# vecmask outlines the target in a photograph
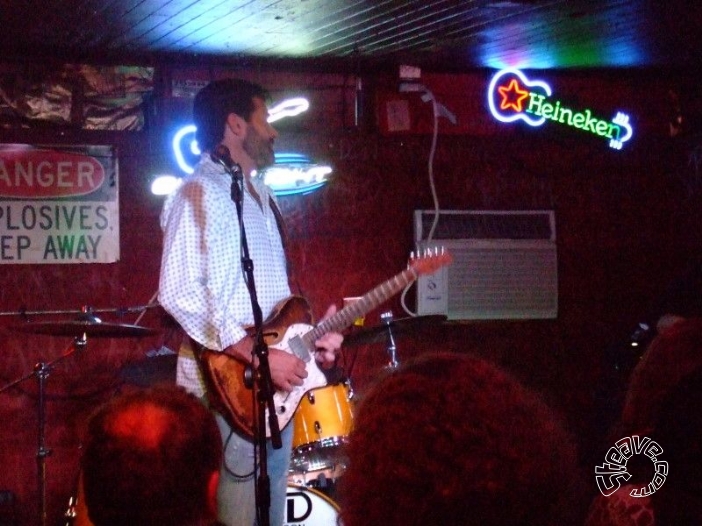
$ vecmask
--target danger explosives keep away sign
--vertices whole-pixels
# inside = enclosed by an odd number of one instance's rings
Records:
[[[14,144],[0,145],[0,264],[13,264],[111,263],[119,260],[119,205],[117,160],[114,148],[110,146],[37,146]]]

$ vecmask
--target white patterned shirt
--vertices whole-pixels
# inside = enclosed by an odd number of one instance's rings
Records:
[[[254,323],[250,297],[242,268],[239,224],[235,205],[231,198],[231,176],[204,153],[192,176],[188,176],[180,188],[165,201],[160,220],[164,236],[159,288],[159,302],[175,319],[191,338],[211,350],[220,351],[246,336],[245,327]],[[243,212],[246,237],[250,257],[254,266],[254,278],[258,301],[265,320],[277,303],[290,295],[283,247],[275,216],[270,204],[271,192],[257,176],[250,180],[261,200],[262,207],[248,191],[244,191]],[[176,382],[197,396],[204,396],[206,389],[199,368],[191,350],[185,345],[179,352]]]

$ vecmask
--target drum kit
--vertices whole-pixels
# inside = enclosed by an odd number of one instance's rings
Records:
[[[287,489],[286,525],[327,526],[336,525],[339,508],[335,501],[335,486],[345,469],[347,461],[344,451],[353,427],[353,391],[349,379],[342,382],[307,391],[302,399],[293,418],[293,450]],[[45,384],[50,373],[59,362],[85,349],[90,338],[136,338],[156,334],[155,330],[136,325],[103,322],[92,309],[84,307],[79,311],[62,311],[79,314],[77,318],[69,321],[27,322],[8,327],[19,332],[71,338],[73,342],[54,361],[37,363],[34,370],[0,389],[2,393],[31,378],[35,378],[38,384],[38,439],[37,452],[40,525],[46,525],[46,459],[51,453],[45,442],[46,409],[45,400]],[[411,332],[423,324],[445,321],[446,316],[419,316],[394,320],[391,313],[384,313],[378,326],[359,329],[345,337],[344,347],[386,342],[389,357],[388,368],[398,367],[396,336]],[[70,524],[77,524],[73,499],[66,516]],[[144,311],[154,305],[129,309]]]
[[[339,508],[334,500],[336,484],[344,472],[347,461],[344,451],[353,427],[353,392],[350,381],[346,381],[308,391],[300,402],[293,418],[293,450],[288,481],[286,526],[302,524],[306,526],[336,526]],[[348,347],[385,342],[389,360],[386,368],[395,368],[399,366],[397,355],[396,337],[411,332],[423,324],[446,321],[446,316],[434,315],[405,318],[394,320],[391,311],[381,314],[381,325],[360,329],[345,337],[343,346]]]
[[[37,458],[38,474],[39,524],[43,526],[47,524],[46,489],[47,482],[46,457],[51,456],[51,449],[46,446],[45,434],[46,426],[46,382],[52,370],[62,361],[87,348],[89,338],[95,337],[110,338],[129,338],[145,336],[156,333],[156,331],[136,325],[103,322],[91,308],[84,307],[79,311],[53,311],[48,314],[78,314],[77,318],[69,321],[28,322],[8,327],[12,330],[19,332],[72,338],[71,344],[53,361],[37,363],[31,372],[0,388],[0,393],[7,391],[32,378],[36,379],[38,387],[38,401],[37,406],[38,424]],[[48,312],[32,313],[23,312],[22,315],[35,314],[46,314]],[[135,308],[141,311],[146,310],[147,306]]]

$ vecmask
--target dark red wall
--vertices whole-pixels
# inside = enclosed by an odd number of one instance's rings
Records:
[[[622,379],[613,372],[614,354],[672,280],[699,251],[700,185],[695,163],[690,161],[697,145],[693,137],[669,138],[667,124],[672,112],[667,91],[678,84],[680,75],[627,71],[615,73],[543,73],[561,97],[575,107],[591,107],[608,116],[624,108],[632,117],[635,135],[622,151],[610,150],[602,139],[554,124],[532,129],[519,124],[497,125],[487,113],[484,94],[489,78],[487,71],[463,75],[426,75],[423,80],[442,103],[460,117],[456,128],[443,118],[433,167],[441,209],[555,209],[559,267],[559,317],[555,320],[450,323],[414,331],[397,339],[400,362],[424,351],[476,352],[498,362],[539,391],[565,416],[582,446],[585,473],[591,473],[590,455],[597,454],[604,420],[595,398],[601,387],[617,388]],[[343,297],[360,295],[402,269],[413,247],[412,210],[433,207],[426,168],[431,144],[429,106],[412,98],[413,133],[397,135],[381,133],[375,125],[379,102],[395,96],[393,79],[379,75],[365,76],[357,113],[354,78],[340,75],[160,68],[150,131],[114,133],[42,129],[0,130],[1,142],[44,144],[113,144],[119,148],[122,261],[111,265],[1,265],[0,311],[75,310],[83,306],[119,310],[148,304],[157,286],[161,242],[158,222],[161,200],[148,194],[150,171],[163,160],[168,126],[188,116],[189,101],[171,99],[167,87],[172,78],[210,78],[232,72],[266,83],[276,95],[306,89],[314,105],[297,124],[280,124],[279,150],[298,148],[334,164],[333,182],[312,195],[282,198],[282,208],[289,221],[291,254],[301,286],[320,315],[330,301],[340,305]],[[81,428],[90,409],[120,390],[131,388],[120,372],[126,364],[152,364],[144,353],[165,346],[177,349],[177,336],[158,308],[150,308],[142,318],[130,310],[125,316],[105,315],[103,320],[155,328],[157,335],[141,338],[91,338],[85,351],[60,360],[46,381],[46,444],[53,452],[46,460],[49,524],[57,524],[75,487]],[[17,495],[21,525],[37,522],[37,381],[30,377],[0,396],[0,487]],[[72,347],[70,338],[19,333],[10,327],[21,321],[17,316],[1,317],[0,381],[5,385],[32,372],[36,362],[55,360]],[[358,395],[388,361],[383,344],[347,347],[344,358]],[[397,318],[406,316],[395,299],[366,318],[367,327],[379,324],[379,313],[392,307]],[[72,319],[69,315],[35,319]]]

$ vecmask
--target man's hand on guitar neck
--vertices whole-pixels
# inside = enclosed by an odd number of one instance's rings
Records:
[[[328,332],[318,339],[315,343],[317,350],[315,353],[315,359],[323,369],[329,369],[334,366],[337,354],[343,342],[343,335],[336,332]],[[333,316],[337,311],[337,307],[332,303],[320,321],[321,322]]]

